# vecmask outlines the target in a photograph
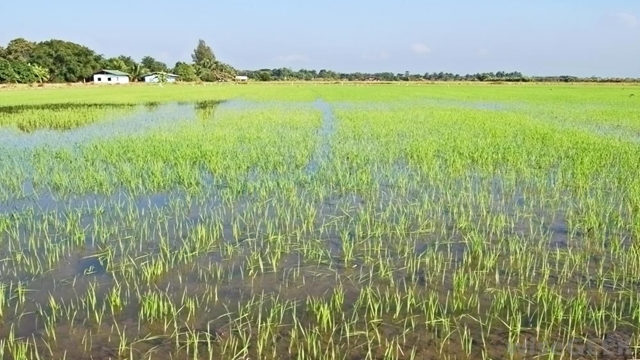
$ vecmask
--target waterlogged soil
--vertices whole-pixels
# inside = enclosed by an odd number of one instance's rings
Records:
[[[407,179],[419,175],[409,164],[398,162],[391,171],[381,171],[374,176],[375,187],[369,194],[333,189],[322,196],[312,195],[301,185],[296,196],[309,206],[311,222],[303,226],[302,220],[278,225],[285,228],[276,239],[265,236],[273,232],[268,221],[294,216],[283,212],[296,208],[276,193],[269,199],[246,193],[232,197],[205,172],[199,194],[178,190],[162,193],[132,194],[119,190],[110,195],[95,194],[62,196],[51,191],[36,194],[32,182],[23,184],[25,195],[0,203],[0,220],[10,224],[0,242],[0,283],[21,283],[29,289],[25,303],[12,296],[11,307],[0,308],[0,339],[12,336],[33,341],[52,358],[81,359],[160,359],[229,358],[228,350],[248,338],[254,339],[247,352],[235,359],[259,359],[254,340],[267,330],[277,359],[299,359],[303,345],[298,329],[311,332],[320,325],[306,306],[307,298],[328,299],[337,288],[345,298],[339,311],[333,313],[335,321],[352,327],[345,346],[345,334],[317,333],[322,350],[334,347],[344,351],[344,359],[364,359],[371,340],[403,339],[403,343],[375,347],[370,353],[374,359],[391,358],[386,351],[395,348],[397,358],[431,359],[452,358],[532,359],[568,356],[577,359],[628,359],[634,357],[634,330],[623,324],[603,335],[587,329],[582,334],[551,334],[545,344],[524,318],[516,347],[509,346],[510,326],[494,323],[491,331],[467,314],[484,314],[492,308],[493,294],[481,292],[477,305],[469,304],[463,295],[454,331],[440,323],[428,323],[422,314],[409,314],[390,307],[375,322],[356,315],[377,310],[363,307],[359,299],[365,284],[379,292],[374,297],[384,299],[400,294],[410,305],[409,294],[418,298],[437,297],[439,304],[447,304],[462,276],[456,269],[490,260],[476,257],[465,237],[475,218],[446,207],[434,211],[430,224],[405,215],[414,207],[427,206],[467,189],[465,183],[447,193],[431,184],[405,190]],[[322,115],[317,148],[300,174],[284,174],[321,187],[332,152],[331,146],[339,121],[332,112],[336,105],[319,100],[314,103],[256,103],[236,100],[227,102],[148,104],[136,114],[115,123],[91,125],[52,136],[44,133],[0,135],[2,146],[21,149],[86,143],[100,137],[143,132],[182,121],[212,120],[218,108],[242,109],[287,106],[318,109]],[[552,250],[576,249],[588,241],[588,234],[571,227],[565,215],[571,204],[570,196],[556,208],[523,196],[524,190],[505,192],[503,179],[483,179],[469,175],[471,186],[484,200],[467,204],[468,213],[477,216],[485,212],[518,219],[507,233],[492,233],[489,225],[480,231],[492,244],[506,237],[526,237],[536,233]],[[151,294],[160,296],[184,311],[177,322],[164,315],[152,321],[141,316],[146,310],[142,300]],[[440,260],[450,268],[434,275],[427,266],[414,271],[403,266],[405,257],[433,256],[424,262]],[[31,245],[44,238],[49,244],[67,243],[72,234],[79,236],[71,245],[60,246],[52,264]],[[567,295],[586,284],[582,277],[561,282],[556,273],[544,279],[538,273],[528,278],[566,287]],[[158,270],[158,259],[168,253],[192,258],[179,266]],[[275,329],[264,330],[258,326],[278,306],[288,307]],[[385,234],[360,236],[367,224],[366,213],[387,226]],[[253,255],[280,246],[291,247],[272,265]],[[202,253],[191,247],[211,235],[211,229],[216,229],[216,248]],[[266,174],[249,171],[246,180],[258,189]],[[36,259],[44,273],[26,271],[25,259]],[[113,309],[109,299],[115,291],[127,302]],[[481,110],[502,110],[498,104],[467,104]],[[492,274],[467,273],[485,277],[483,285],[497,287]],[[346,252],[368,253],[346,260]],[[412,247],[409,253],[398,244],[406,241]],[[516,281],[506,280],[516,290],[520,285]],[[526,211],[532,220],[515,215]],[[440,106],[456,106],[460,104],[441,102]],[[630,234],[616,234],[629,241]],[[55,312],[57,321],[47,324]],[[510,255],[498,253],[499,261]],[[57,298],[57,307],[49,302]],[[445,229],[438,232],[423,229]]]
[[[220,299],[200,308],[194,317],[177,326],[160,322],[141,322],[138,316],[140,309],[134,303],[125,307],[112,317],[108,315],[100,325],[83,314],[78,314],[71,324],[61,320],[54,330],[59,336],[51,350],[56,357],[65,355],[72,359],[84,359],[88,354],[94,359],[111,359],[130,356],[133,351],[135,358],[163,359],[192,358],[193,354],[185,354],[187,345],[194,336],[202,342],[197,351],[205,358],[211,353],[216,357],[222,356],[226,347],[244,336],[258,336],[258,329],[236,329],[234,320],[223,316],[231,311],[239,311],[238,305],[254,301],[254,294],[263,294],[265,303],[263,310],[266,314],[276,303],[292,301],[291,306],[299,314],[305,314],[304,298],[324,298],[339,285],[331,278],[356,279],[367,269],[352,268],[337,271],[328,267],[292,263],[276,273],[261,275],[253,279],[241,280],[236,273],[234,280],[217,279],[216,294]],[[443,351],[450,358],[477,359],[487,355],[492,359],[528,359],[569,357],[576,359],[632,359],[636,353],[631,336],[623,329],[601,335],[582,333],[570,339],[553,339],[543,344],[533,330],[520,333],[518,346],[512,347],[508,344],[509,331],[498,326],[488,335],[480,336],[485,329],[472,320],[457,324],[469,330],[472,345],[468,354],[462,349],[466,346],[459,334],[450,334],[438,325],[419,326],[413,331],[405,333],[402,327],[405,321],[386,314],[378,323],[372,324],[357,320],[352,325],[357,328],[374,332],[383,338],[402,336],[406,343],[417,349],[415,359],[441,359]],[[112,279],[101,277],[85,277],[52,287],[50,283],[42,283],[43,288],[30,297],[34,303],[46,303],[48,296],[73,299],[72,293],[82,294],[88,288],[98,285],[97,298],[105,298],[116,285]],[[199,281],[189,281],[190,276],[180,275],[176,271],[167,275],[155,285],[178,304],[185,293],[194,298],[206,295],[207,289]],[[273,345],[282,359],[298,359],[290,351],[295,329],[290,312],[279,327],[273,333]],[[46,339],[51,338],[44,329],[36,326],[35,306],[27,306],[24,310],[26,314],[19,319],[20,336]],[[349,314],[359,295],[359,287],[355,281],[350,285],[342,280],[345,303],[344,313]],[[357,348],[366,348],[367,337],[355,334],[349,338],[354,349],[348,358],[363,359],[367,353]],[[119,329],[119,336],[130,341],[126,353],[119,349],[120,341],[109,336],[116,325]],[[412,289],[417,296],[429,290],[426,286],[418,285]],[[302,316],[302,326],[315,327],[313,320]],[[376,358],[383,358],[385,350],[379,348],[372,352]],[[444,297],[452,285],[448,283],[438,292]],[[258,359],[254,348],[243,358]],[[8,329],[0,327],[0,338],[8,336]],[[339,341],[339,337],[334,337],[324,341]],[[489,308],[490,304],[482,303],[480,308]],[[379,288],[384,290],[386,285],[380,282]],[[145,291],[131,288],[126,291]],[[174,355],[182,349],[182,356]]]

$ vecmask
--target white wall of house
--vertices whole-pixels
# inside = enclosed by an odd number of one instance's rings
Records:
[[[157,75],[149,75],[144,77],[144,81],[148,83],[156,83],[159,81]],[[176,81],[176,79],[175,77],[167,76],[166,79],[167,82],[172,83]]]
[[[94,83],[99,84],[120,84],[129,83],[129,77],[127,76],[121,76],[106,74],[94,74],[93,77]]]

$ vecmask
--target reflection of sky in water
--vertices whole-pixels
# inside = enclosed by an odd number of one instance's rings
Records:
[[[26,133],[10,127],[0,128],[0,148],[6,151],[15,150],[30,150],[39,148],[72,149],[95,140],[102,140],[124,136],[136,136],[158,128],[168,129],[202,117],[214,117],[215,112],[277,109],[294,110],[303,110],[320,109],[323,114],[323,126],[318,136],[327,136],[326,131],[333,131],[335,120],[331,109],[342,110],[390,111],[418,106],[427,106],[453,108],[462,108],[494,111],[521,110],[527,114],[536,115],[541,109],[529,104],[514,102],[465,101],[461,100],[424,98],[404,101],[374,102],[369,101],[359,102],[347,102],[343,101],[327,102],[323,101],[309,102],[285,101],[255,101],[236,99],[220,102],[213,101],[194,103],[170,103],[138,106],[134,112],[123,116],[110,118],[78,128],[64,131],[43,129],[30,133]],[[606,125],[588,124],[573,124],[571,119],[560,120],[548,114],[544,118],[553,124],[574,127],[580,127],[599,135],[615,136],[635,141],[639,139],[638,134],[631,134],[627,131]],[[584,111],[606,108],[605,104],[591,104],[580,109]],[[11,151],[12,162],[25,160],[16,152]],[[6,157],[0,157],[0,169],[8,165]],[[318,156],[322,157],[323,150],[319,150]]]
[[[13,128],[0,128],[0,147],[23,150],[41,147],[70,148],[97,139],[106,139],[124,135],[128,136],[140,134],[159,127],[171,126],[193,120],[197,117],[198,104],[180,103],[170,103],[152,107],[139,106],[133,114],[94,123],[78,128],[64,131],[45,129],[41,129],[31,133],[25,133]],[[413,105],[458,106],[491,110],[500,110],[505,109],[505,105],[498,103],[472,102],[430,100],[416,102],[376,103],[359,103],[337,102],[330,103],[332,107],[339,109],[391,109]],[[232,100],[221,103],[217,108],[221,110],[254,110],[280,108],[291,110],[301,110],[318,108],[318,104],[310,102],[296,102],[278,101],[260,102],[241,100]]]
[[[167,104],[146,112],[142,106],[132,114],[117,118],[112,121],[97,122],[78,128],[64,131],[44,129],[29,133],[25,133],[13,128],[0,128],[0,146],[10,148],[23,150],[41,147],[68,148],[97,139],[106,139],[126,135],[136,135],[160,127],[169,126],[191,120],[195,118],[193,105]]]
[[[321,127],[318,131],[318,135],[320,138],[317,149],[307,166],[305,170],[309,173],[315,173],[322,162],[327,160],[330,150],[329,138],[335,131],[335,117],[331,105],[321,100],[317,100],[314,105],[316,109],[320,110],[322,114],[322,123]]]
[[[92,209],[97,209],[109,205],[109,207],[120,206],[125,205],[134,207],[139,210],[144,209],[162,208],[168,206],[171,199],[185,199],[184,195],[176,192],[150,194],[135,196],[120,190],[111,195],[85,194],[87,195],[73,195],[63,198],[55,195],[48,191],[36,193],[31,182],[26,182],[23,186],[25,193],[30,195],[20,199],[10,199],[0,203],[0,215],[18,212],[24,212],[30,209],[34,209],[38,213],[46,213],[54,211],[62,211],[70,209],[81,210],[91,212]]]
[[[0,128],[0,148],[23,150],[39,148],[63,148],[68,149],[95,140],[101,140],[123,136],[139,135],[154,129],[162,128],[167,129],[179,124],[195,120],[204,111],[210,110],[212,113],[220,109],[233,110],[254,110],[280,108],[291,110],[299,109],[301,110],[313,108],[313,103],[271,102],[254,102],[242,100],[231,100],[226,102],[175,103],[161,104],[154,106],[139,106],[133,114],[115,118],[111,118],[74,129],[62,131],[58,130],[42,129],[30,133],[26,133],[14,128]]]
[[[196,104],[190,103],[172,103],[149,107],[140,106],[134,113],[106,122],[95,123],[81,128],[65,131],[40,130],[33,133],[25,133],[8,129],[0,129],[0,149],[9,151],[0,152],[0,172],[21,168],[26,170],[29,165],[29,152],[21,151],[39,148],[53,148],[74,149],[92,141],[142,134],[155,129],[170,130],[178,124],[193,122],[202,117],[212,118],[224,116],[224,112],[277,109],[309,111],[314,109],[322,113],[322,125],[317,129],[318,145],[305,170],[311,176],[315,175],[330,155],[331,149],[330,137],[335,133],[337,119],[334,114],[334,109],[353,110],[390,110],[422,106],[455,107],[498,111],[503,110],[524,109],[525,105],[513,103],[505,104],[485,102],[468,102],[448,100],[427,99],[415,101],[350,103],[346,102],[328,102],[321,100],[313,102],[264,102],[233,100],[218,104],[214,102]],[[118,189],[112,195],[80,194],[60,197],[48,190],[36,192],[32,180],[26,180],[22,185],[25,197],[10,193],[9,199],[0,202],[0,216],[7,216],[32,210],[37,214],[53,212],[63,213],[70,210],[82,212],[84,226],[90,226],[95,209],[110,211],[117,208],[132,208],[141,213],[150,214],[150,209],[165,211],[175,202],[189,214],[185,217],[195,224],[203,213],[213,216],[213,210],[221,206],[219,195],[214,188],[201,197],[209,199],[203,204],[197,204],[177,190],[162,193],[133,195]],[[411,175],[409,165],[398,163],[393,175],[404,174],[405,179]],[[511,211],[515,208],[525,206],[524,197],[516,196],[508,202],[512,207],[503,210]],[[83,271],[92,266],[101,272],[100,264],[88,260],[77,265]],[[502,194],[499,179],[491,182],[492,194]],[[560,234],[568,232],[561,224],[552,224],[551,232]],[[473,177],[473,184],[477,192],[488,184]],[[394,187],[393,176],[379,180],[383,186]],[[600,133],[608,130],[600,128]]]

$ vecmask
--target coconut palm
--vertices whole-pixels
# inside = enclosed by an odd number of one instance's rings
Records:
[[[117,70],[125,72],[129,71],[128,70],[126,63],[123,60],[115,58],[116,59],[111,59],[109,62],[110,68],[113,70]]]
[[[233,79],[236,73],[235,69],[233,69],[230,65],[217,61],[212,61],[208,59],[204,59],[200,64],[195,66],[197,74],[199,78],[205,81],[217,81]]]
[[[142,64],[135,62],[128,68],[128,72],[132,82],[137,82],[141,76],[148,72],[148,71]]]

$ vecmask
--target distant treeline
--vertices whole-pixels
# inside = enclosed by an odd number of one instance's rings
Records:
[[[126,72],[130,77],[132,81],[138,81],[144,74],[155,72],[174,73],[185,81],[221,81],[233,79],[236,73],[235,69],[229,65],[216,60],[213,51],[204,41],[200,40],[192,55],[191,62],[177,62],[172,68],[150,56],[144,56],[139,63],[131,57],[125,55],[109,58],[99,54],[85,46],[71,42],[60,40],[51,40],[40,42],[32,42],[22,38],[17,38],[9,42],[6,47],[0,47],[0,83],[66,83],[90,81],[93,74],[100,69],[116,70]]]
[[[238,75],[246,75],[249,79],[257,81],[292,81],[296,80],[311,81],[315,80],[336,81],[471,81],[494,82],[640,82],[638,78],[600,78],[596,77],[582,78],[571,76],[526,76],[518,72],[493,72],[463,75],[439,72],[420,74],[383,72],[379,73],[341,73],[329,70],[310,70],[302,69],[297,71],[287,68],[238,71],[231,66],[217,60],[212,50],[203,40],[199,40],[189,62],[178,62],[172,67],[149,56],[143,57],[140,62],[127,55],[108,58],[83,45],[56,39],[39,42],[33,42],[20,37],[9,42],[6,47],[0,46],[0,83],[22,83],[26,84],[51,82],[56,83],[91,81],[92,74],[101,69],[118,70],[128,73],[132,81],[137,81],[145,74],[153,72],[172,73],[178,75],[181,81],[231,81]]]
[[[379,73],[340,73],[329,70],[309,70],[303,69],[296,71],[286,68],[278,69],[264,69],[253,71],[241,71],[240,75],[245,75],[250,79],[257,81],[318,80],[345,81],[381,81],[385,82],[402,81],[446,81],[501,82],[613,82],[640,82],[638,78],[603,78],[595,77],[583,78],[572,76],[526,76],[519,72],[492,72],[462,75],[458,74],[439,72],[420,74],[383,72]]]

